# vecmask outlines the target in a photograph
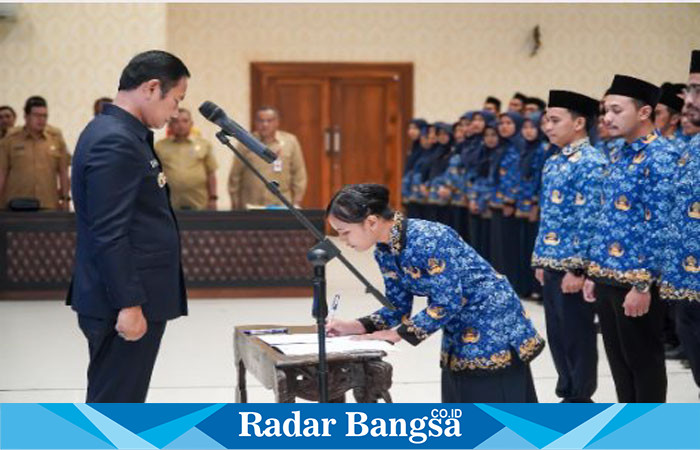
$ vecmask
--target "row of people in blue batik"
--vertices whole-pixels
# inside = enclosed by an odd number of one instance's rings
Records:
[[[616,76],[602,103],[569,91],[550,91],[550,104],[546,116],[535,110],[524,115],[517,111],[494,114],[487,110],[471,111],[453,125],[414,121],[416,144],[414,164],[407,164],[404,180],[404,200],[409,216],[444,222],[455,229],[512,284],[518,294],[526,296],[544,284],[544,302],[550,346],[559,376],[556,393],[566,401],[590,401],[596,386],[597,356],[593,315],[598,314],[619,400],[626,402],[663,402],[667,395],[662,331],[670,300],[680,300],[673,313],[694,374],[700,386],[700,340],[694,335],[700,324],[700,227],[700,208],[698,150],[699,117],[694,120],[693,67],[690,87],[665,82],[661,89],[635,77]],[[530,263],[531,256],[539,282],[534,284]],[[431,130],[442,137],[440,146],[434,143]],[[569,134],[562,138],[561,130],[568,126]]]

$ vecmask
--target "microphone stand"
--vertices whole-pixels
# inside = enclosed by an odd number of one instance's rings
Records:
[[[219,141],[230,149],[253,173],[257,178],[261,180],[268,190],[284,204],[292,215],[319,241],[307,254],[307,258],[313,267],[313,295],[312,316],[316,319],[319,350],[319,368],[318,372],[319,402],[328,403],[328,386],[327,379],[328,373],[325,340],[325,324],[328,312],[328,308],[326,296],[326,264],[335,258],[339,259],[357,279],[363,283],[367,292],[374,296],[381,304],[391,309],[396,309],[342,254],[339,248],[309,221],[281,192],[276,182],[267,180],[263,174],[253,166],[251,162],[232,145],[227,134],[222,130],[215,134]]]

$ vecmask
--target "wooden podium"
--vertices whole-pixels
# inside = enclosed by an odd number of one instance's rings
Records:
[[[250,372],[268,389],[273,389],[275,396],[275,401],[279,403],[293,403],[297,397],[312,401],[319,401],[318,378],[318,355],[298,356],[288,356],[278,351],[254,335],[244,334],[244,330],[275,328],[284,327],[279,325],[245,325],[234,327],[234,358],[238,373],[238,382],[236,390],[236,402],[247,403],[246,372]],[[357,403],[375,403],[381,398],[388,403],[392,402],[389,390],[391,386],[392,366],[382,359],[387,353],[377,350],[346,353],[329,353],[327,358],[328,362],[328,382],[329,398],[331,402],[345,402],[345,392],[352,390]],[[287,327],[290,333],[315,333],[315,326]]]

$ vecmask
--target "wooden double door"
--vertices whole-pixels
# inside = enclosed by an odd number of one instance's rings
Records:
[[[302,206],[306,208],[325,208],[333,193],[346,184],[368,182],[384,184],[391,189],[394,207],[400,204],[400,186],[406,140],[404,131],[412,115],[413,69],[411,64],[291,63],[251,63],[251,115],[262,105],[274,106],[280,113],[280,129],[293,133],[299,138],[304,154],[309,182]]]

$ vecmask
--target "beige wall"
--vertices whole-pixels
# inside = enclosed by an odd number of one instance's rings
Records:
[[[618,5],[392,4],[278,4],[140,4],[74,4],[68,5],[24,4],[18,22],[0,24],[0,103],[9,103],[19,109],[29,94],[45,94],[50,104],[51,122],[64,129],[70,146],[91,115],[91,102],[100,95],[113,95],[121,68],[132,55],[147,48],[165,48],[181,56],[193,73],[186,105],[194,110],[204,100],[213,100],[245,126],[249,120],[250,61],[342,61],[413,62],[415,73],[415,113],[432,120],[449,120],[480,104],[488,93],[507,100],[515,89],[544,97],[550,87],[568,88],[599,96],[616,72],[634,75],[659,83],[666,80],[682,81],[686,78],[690,49],[700,48],[700,5]],[[216,143],[221,168],[219,172],[221,205],[229,205],[224,187],[232,156]],[[535,58],[529,56],[529,32],[539,23],[542,34],[542,48]],[[195,115],[195,120],[206,136],[213,137],[214,128]]]
[[[122,68],[135,53],[152,48],[164,48],[166,44],[166,6],[155,4],[22,4],[19,9],[19,16],[15,22],[0,22],[0,104],[10,104],[18,113],[18,124],[23,124],[23,104],[30,95],[43,95],[49,104],[49,123],[62,128],[71,151],[81,130],[92,116],[92,106],[95,99],[102,96],[114,96]]]
[[[335,4],[200,5],[174,4],[168,6],[167,31],[169,48],[185,59],[193,74],[188,103],[194,106],[207,99],[215,101],[243,124],[249,123],[250,85],[250,61],[343,61],[414,62],[415,80],[415,113],[431,120],[451,120],[466,110],[480,105],[487,94],[494,94],[507,101],[516,88],[528,94],[546,97],[549,88],[568,88],[599,96],[609,84],[615,72],[635,75],[658,83],[668,80],[681,81],[686,80],[690,49],[700,48],[700,5],[545,5],[395,4],[379,5]],[[542,35],[542,47],[536,57],[530,58],[529,32],[539,23]],[[231,156],[222,150],[220,155],[222,183],[230,166]],[[214,131],[200,120],[206,134]]]

